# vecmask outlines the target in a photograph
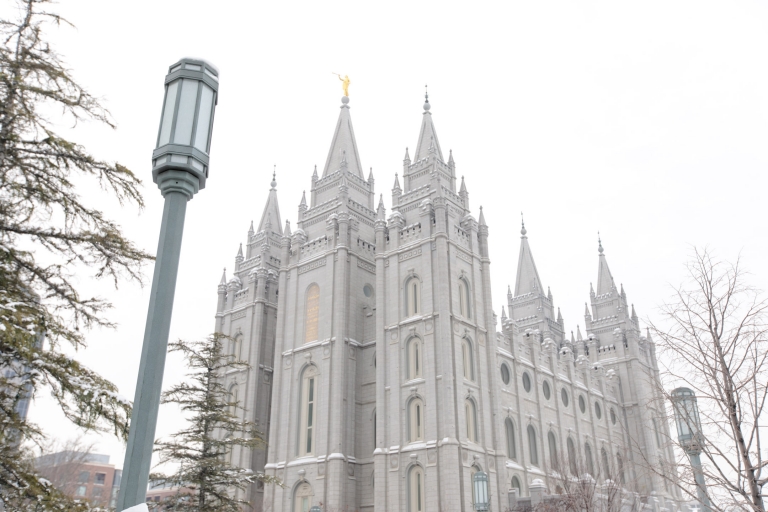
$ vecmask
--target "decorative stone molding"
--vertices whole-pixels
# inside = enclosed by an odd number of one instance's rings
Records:
[[[308,272],[312,270],[326,265],[327,260],[325,258],[321,258],[305,265],[299,267],[298,273],[301,274]]]

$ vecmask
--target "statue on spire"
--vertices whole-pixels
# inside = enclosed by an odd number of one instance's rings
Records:
[[[340,74],[336,73],[332,73],[338,76],[339,80],[343,82],[342,85],[344,93],[344,96],[348,97],[349,95],[348,88],[351,82],[348,76],[349,75],[346,75],[342,78]]]

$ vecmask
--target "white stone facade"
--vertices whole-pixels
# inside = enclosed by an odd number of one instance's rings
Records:
[[[248,497],[257,510],[291,512],[321,504],[326,511],[472,511],[471,475],[480,469],[488,474],[493,510],[506,510],[508,489],[519,484],[522,497],[534,479],[543,479],[555,493],[555,479],[551,478],[553,447],[563,461],[569,456],[588,466],[587,445],[594,469],[608,464],[617,479],[622,471],[628,487],[641,493],[678,500],[676,491],[646,469],[646,461],[672,461],[672,450],[658,441],[668,438],[668,422],[654,389],[659,377],[652,340],[641,334],[633,306],[629,308],[623,288],[617,290],[600,246],[597,292],[592,292],[585,316],[587,335],[566,337],[562,316],[555,314],[551,292],[544,292],[523,227],[515,289],[502,310],[500,332],[492,306],[488,229],[481,209],[477,220],[471,213],[467,189],[462,178],[458,192],[454,156],[444,159],[427,100],[413,161],[408,150],[392,191],[392,210],[388,216],[381,201],[375,210],[374,176],[364,177],[349,113],[348,98],[344,98],[325,168],[312,175],[310,201],[302,197],[295,231],[281,225],[274,180],[258,229],[250,228],[245,253],[238,251],[233,278],[220,283],[216,329],[241,341],[233,347],[253,368],[224,376],[246,408],[245,414],[268,433],[268,449],[231,454],[236,464],[279,477],[286,485],[250,488]],[[535,441],[535,458],[531,450],[529,432]]]

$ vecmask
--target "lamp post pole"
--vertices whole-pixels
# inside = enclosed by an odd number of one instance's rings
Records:
[[[171,66],[165,80],[165,96],[156,148],[153,153],[153,179],[165,199],[139,370],[117,508],[122,511],[145,503],[156,427],[179,262],[187,202],[204,186],[208,173],[210,142],[218,88],[218,71],[210,64],[201,60],[185,58]]]
[[[689,458],[692,467],[697,489],[697,497],[706,512],[711,512],[710,502],[706,490],[706,485],[700,456],[704,439],[701,431],[700,420],[696,398],[694,393],[690,388],[681,387],[673,390],[671,394],[677,429],[679,443]]]

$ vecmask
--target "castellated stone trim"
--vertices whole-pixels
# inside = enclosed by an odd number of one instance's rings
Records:
[[[372,264],[364,261],[360,259],[357,260],[357,265],[358,267],[367,271],[373,274],[377,273],[376,272],[376,266]]]
[[[472,262],[473,264],[473,260],[472,256],[467,254],[460,250],[456,251],[457,258],[471,264]]]
[[[320,267],[325,266],[327,261],[325,257],[319,259],[299,267],[298,272],[299,274],[303,274],[312,270]]]
[[[242,310],[232,314],[230,318],[232,321],[237,320],[246,317],[247,313],[247,311],[246,310]]]

